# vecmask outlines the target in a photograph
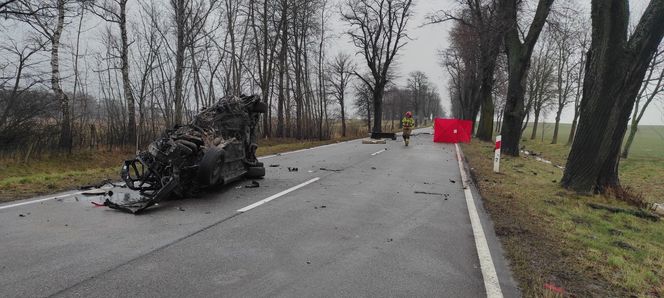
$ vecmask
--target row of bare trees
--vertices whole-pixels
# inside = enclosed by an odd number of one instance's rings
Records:
[[[394,131],[402,128],[401,121],[407,111],[412,112],[416,125],[429,125],[435,117],[446,117],[446,112],[442,109],[441,98],[437,89],[426,74],[420,71],[413,71],[408,76],[405,86],[402,87],[390,84],[385,91],[382,105],[383,109],[382,118],[385,122],[382,128]],[[356,96],[355,106],[360,115],[364,115],[363,118],[367,120],[367,128],[371,131],[372,125],[373,109],[374,105],[373,100],[373,94],[363,83],[354,85]]]
[[[578,191],[603,191],[620,186],[618,175],[618,166],[621,154],[626,157],[645,109],[662,92],[661,40],[664,35],[664,0],[651,0],[633,30],[629,30],[629,1],[611,0],[592,0],[590,14],[576,7],[573,1],[555,0],[520,1],[514,0],[489,0],[473,1],[459,0],[459,9],[455,11],[442,11],[430,16],[431,23],[455,21],[450,37],[451,47],[441,52],[441,64],[450,74],[450,93],[452,100],[452,110],[456,117],[475,120],[480,115],[477,133],[479,139],[490,140],[494,120],[498,119],[504,154],[518,156],[523,132],[532,114],[535,123],[531,138],[537,135],[537,123],[544,113],[555,113],[555,123],[552,143],[558,143],[559,123],[564,110],[569,106],[574,110],[572,129],[568,143],[571,147],[562,185]],[[494,92],[482,91],[485,74],[489,79],[487,84]],[[632,122],[626,145],[622,146],[631,116]],[[490,45],[496,46],[496,52],[494,56]]]
[[[325,0],[104,0],[93,1],[74,0],[0,0],[1,27],[4,40],[0,48],[4,58],[0,65],[0,139],[4,152],[29,147],[51,150],[58,148],[70,152],[75,148],[140,146],[151,140],[167,127],[188,122],[195,113],[221,96],[245,93],[258,93],[270,108],[262,120],[261,133],[264,137],[283,137],[327,139],[331,137],[337,120],[341,120],[341,135],[346,136],[347,100],[355,86],[371,92],[372,129],[380,132],[385,88],[391,84],[394,62],[407,40],[407,27],[412,14],[412,0],[346,0],[336,6]],[[364,63],[356,64],[351,53],[338,53],[328,50],[333,36],[328,24],[331,18],[341,19],[347,26],[347,32]],[[48,132],[48,136],[35,137],[33,130]],[[432,113],[429,108],[414,106],[423,112]],[[420,90],[415,96],[431,98]],[[435,113],[443,112],[439,105]]]

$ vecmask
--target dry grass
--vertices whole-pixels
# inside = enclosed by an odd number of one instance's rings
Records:
[[[475,142],[463,148],[484,199],[484,203],[494,222],[496,230],[506,250],[525,297],[552,297],[553,293],[543,287],[548,283],[565,289],[566,294],[578,297],[661,297],[664,293],[664,222],[654,222],[624,213],[614,213],[590,208],[586,203],[591,202],[627,208],[633,208],[624,202],[602,196],[579,196],[560,188],[559,183],[563,171],[558,168],[526,157],[504,157],[501,163],[501,174],[492,173],[493,144]],[[564,163],[566,151],[563,146],[526,143],[527,147],[542,153],[543,157],[557,163]],[[624,165],[622,169],[630,175],[649,175],[658,176],[660,182],[664,177],[661,172],[635,168],[625,170]]]
[[[26,163],[22,161],[13,159],[0,159],[0,202],[8,201],[66,190],[74,189],[80,186],[98,182],[107,179],[119,180],[119,173],[121,162],[133,154],[129,151],[82,151],[70,156],[55,154],[41,157]]]
[[[44,156],[26,163],[21,160],[9,159],[0,159],[0,202],[6,202],[41,195],[74,189],[84,185],[94,184],[107,179],[115,181],[120,180],[119,171],[123,160],[131,158],[134,154],[131,150],[125,151],[83,151],[77,152],[70,156],[66,155],[52,155]],[[319,141],[304,141],[293,139],[260,139],[257,155],[261,156],[302,149],[353,139],[348,137],[333,140]]]

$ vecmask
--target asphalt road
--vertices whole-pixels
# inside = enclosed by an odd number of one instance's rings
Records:
[[[264,158],[268,173],[257,188],[243,188],[251,181],[241,181],[209,192],[198,198],[166,201],[142,215],[136,216],[105,208],[94,207],[90,202],[102,198],[60,194],[54,199],[21,201],[0,205],[0,297],[128,297],[132,296],[169,297],[416,297],[481,297],[487,294],[467,207],[454,145],[432,143],[430,134],[422,134],[412,138],[410,147],[404,147],[402,142],[390,141],[385,145],[365,145],[359,140]],[[489,221],[485,215],[476,191],[471,188],[504,297],[520,296]],[[298,172],[289,172],[287,167],[298,167]],[[255,206],[268,197],[271,201]]]

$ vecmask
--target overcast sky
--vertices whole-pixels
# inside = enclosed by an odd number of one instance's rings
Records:
[[[400,86],[404,86],[409,72],[420,70],[427,74],[432,83],[436,85],[442,98],[445,109],[449,111],[450,104],[447,84],[449,75],[440,66],[437,51],[448,47],[449,28],[453,25],[449,22],[441,24],[423,26],[426,21],[426,16],[431,13],[443,9],[450,10],[456,7],[457,0],[414,0],[414,16],[409,23],[408,33],[411,38],[401,51],[394,66],[398,77],[394,82]],[[327,56],[331,58],[339,51],[356,54],[357,50],[351,43],[347,35],[343,34],[347,29],[346,24],[341,21],[338,4],[345,0],[331,0],[329,26],[333,35],[330,39]],[[101,47],[101,32],[104,28],[100,21],[89,18],[84,27],[83,39],[81,41],[82,47],[95,51]],[[651,105],[640,123],[646,125],[664,125],[664,99]],[[630,4],[632,8],[632,20],[638,20],[648,0],[631,0]],[[62,42],[73,46],[75,40],[73,34],[76,26],[69,26]],[[20,36],[24,33],[20,28],[14,27],[1,30],[9,35]],[[563,113],[562,122],[569,123],[572,119],[572,104]],[[584,0],[557,0],[556,4],[562,1],[576,1],[588,11],[590,1]],[[365,62],[360,55],[354,55],[356,61],[359,66],[367,68]],[[64,73],[71,72],[67,67],[73,63],[63,62]],[[545,119],[549,122],[553,121],[554,114],[550,113]],[[169,5],[167,0],[161,0],[165,5]],[[62,59],[70,59],[66,53]],[[130,10],[130,14],[137,12]],[[131,51],[141,50],[135,48]]]
[[[449,111],[450,102],[447,84],[448,80],[448,75],[440,66],[438,62],[437,51],[448,47],[448,33],[452,23],[448,23],[423,26],[427,14],[443,9],[450,9],[456,7],[456,0],[415,0],[414,18],[410,22],[408,32],[412,39],[400,53],[396,67],[396,72],[400,77],[395,81],[399,86],[404,86],[409,72],[419,70],[424,72],[437,87],[442,98],[445,109]],[[335,49],[355,54],[355,49],[346,35],[340,34],[347,28],[338,16],[331,19],[331,27],[337,33],[336,42],[332,43]],[[661,99],[658,103],[652,104],[642,119],[641,124],[648,125],[664,125],[664,104]],[[637,20],[646,5],[647,0],[631,0],[630,4],[632,8],[632,20]],[[573,103],[565,110],[561,122],[566,123],[571,123],[573,115]],[[578,0],[579,4],[586,7],[586,12],[590,10],[590,1]],[[546,122],[554,122],[555,113],[551,113],[546,117]],[[359,55],[355,57],[358,65],[366,65]],[[335,53],[329,53],[330,58]],[[337,12],[339,8],[334,8]]]

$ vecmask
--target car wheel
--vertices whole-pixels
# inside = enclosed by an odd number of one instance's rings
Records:
[[[224,161],[224,150],[217,147],[212,147],[206,151],[199,165],[198,172],[198,178],[199,182],[205,185],[214,185],[219,183],[222,179],[222,169]]]
[[[263,167],[249,167],[247,172],[245,175],[246,177],[251,179],[262,178],[265,176],[265,168]]]

